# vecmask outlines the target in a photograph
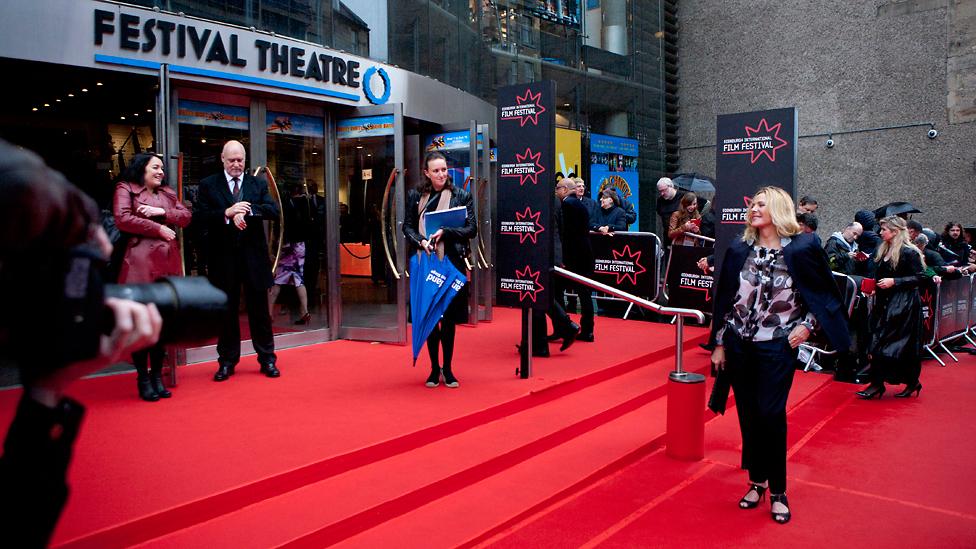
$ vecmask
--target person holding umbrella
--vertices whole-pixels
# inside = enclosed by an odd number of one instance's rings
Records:
[[[455,186],[449,174],[446,157],[437,151],[427,154],[424,160],[423,179],[418,189],[412,189],[408,193],[403,233],[416,251],[430,254],[436,252],[439,258],[445,257],[462,273],[468,272],[464,259],[468,253],[470,240],[477,235],[477,225],[471,193]],[[431,372],[424,385],[430,388],[437,387],[442,379],[446,387],[457,388],[459,383],[452,370],[452,362],[457,322],[467,322],[468,289],[466,283],[451,300],[438,324],[434,326],[427,339],[427,346],[431,364]],[[458,227],[442,227],[429,237],[426,232],[423,214],[461,206],[466,207],[466,216],[464,224]],[[443,363],[438,359],[439,347],[443,348]]]

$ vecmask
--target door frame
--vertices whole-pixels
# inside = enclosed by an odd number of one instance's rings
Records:
[[[334,339],[375,341],[405,345],[407,341],[407,284],[405,252],[406,242],[402,229],[405,212],[404,173],[404,130],[403,109],[401,103],[389,103],[382,105],[363,107],[333,113],[329,125],[331,161],[327,165],[326,200],[326,245],[329,252],[328,265],[329,287],[334,289],[330,306],[330,318],[335,319],[331,326]],[[392,231],[396,244],[395,249],[400,251],[395,259],[396,270],[399,274],[399,278],[394,277],[397,298],[396,325],[391,327],[351,327],[342,325],[342,298],[339,248],[340,244],[338,200],[339,192],[338,164],[339,138],[336,132],[337,120],[342,118],[390,115],[394,116],[394,166],[397,171],[392,188],[396,223]]]

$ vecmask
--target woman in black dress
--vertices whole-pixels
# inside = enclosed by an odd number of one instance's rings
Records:
[[[885,383],[906,383],[905,389],[894,396],[901,398],[920,394],[921,348],[922,315],[918,287],[924,277],[925,263],[919,250],[910,242],[905,219],[892,215],[881,220],[880,235],[883,241],[873,260],[878,264],[876,274],[876,299],[870,321],[871,341],[869,347],[871,385],[855,394],[864,399],[881,398],[885,391]]]
[[[403,233],[418,252],[437,253],[446,257],[463,273],[468,272],[464,259],[468,255],[470,239],[476,236],[477,226],[471,193],[455,186],[449,175],[445,156],[438,152],[431,152],[424,158],[424,178],[419,189],[409,190]],[[442,378],[446,387],[457,388],[459,383],[452,370],[452,363],[456,326],[457,322],[467,322],[468,286],[466,283],[454,297],[437,326],[433,330],[427,340],[427,347],[431,362],[431,372],[425,383],[428,388],[437,387]],[[422,213],[451,208],[463,206],[467,209],[465,224],[460,227],[443,227],[428,238],[421,229]],[[443,363],[438,360],[438,347],[443,347]]]
[[[846,351],[850,346],[846,316],[838,289],[832,278],[826,255],[813,235],[800,233],[792,198],[779,187],[763,187],[753,196],[743,236],[726,250],[718,280],[711,340],[713,366],[731,381],[743,441],[742,467],[748,470],[750,487],[738,503],[741,509],[754,509],[770,490],[771,517],[782,525],[790,520],[791,512],[786,496],[787,415],[786,405],[794,374],[798,348],[819,325],[835,349]]]

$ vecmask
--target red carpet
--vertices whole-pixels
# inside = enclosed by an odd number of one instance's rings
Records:
[[[532,380],[515,378],[517,313],[501,309],[493,323],[459,329],[457,360],[461,389],[424,389],[427,365],[410,368],[409,347],[338,342],[280,352],[281,379],[260,377],[253,357],[244,361],[232,379],[219,385],[210,381],[214,364],[186,366],[172,400],[146,404],[136,399],[132,374],[79,381],[71,392],[90,407],[70,476],[72,495],[53,542],[63,547],[192,547],[455,546],[738,546],[746,543],[812,545],[971,546],[976,536],[976,486],[968,470],[976,445],[970,416],[975,412],[976,359],[968,356],[947,369],[925,365],[921,398],[864,402],[852,399],[853,386],[834,383],[825,374],[798,374],[790,402],[790,496],[796,517],[788,527],[772,523],[766,505],[747,513],[734,505],[745,489],[745,474],[737,470],[739,438],[734,414],[716,418],[706,412],[706,460],[687,464],[663,456],[667,373],[673,366],[673,326],[599,318],[596,344],[577,343],[568,352],[537,360]],[[696,347],[704,331],[688,329],[685,364],[703,370],[708,356]],[[20,391],[0,392],[0,420],[7,424]]]

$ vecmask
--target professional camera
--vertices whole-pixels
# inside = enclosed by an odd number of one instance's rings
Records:
[[[933,128],[929,130],[928,129],[927,136],[929,139],[935,139],[938,135],[938,131]]]

